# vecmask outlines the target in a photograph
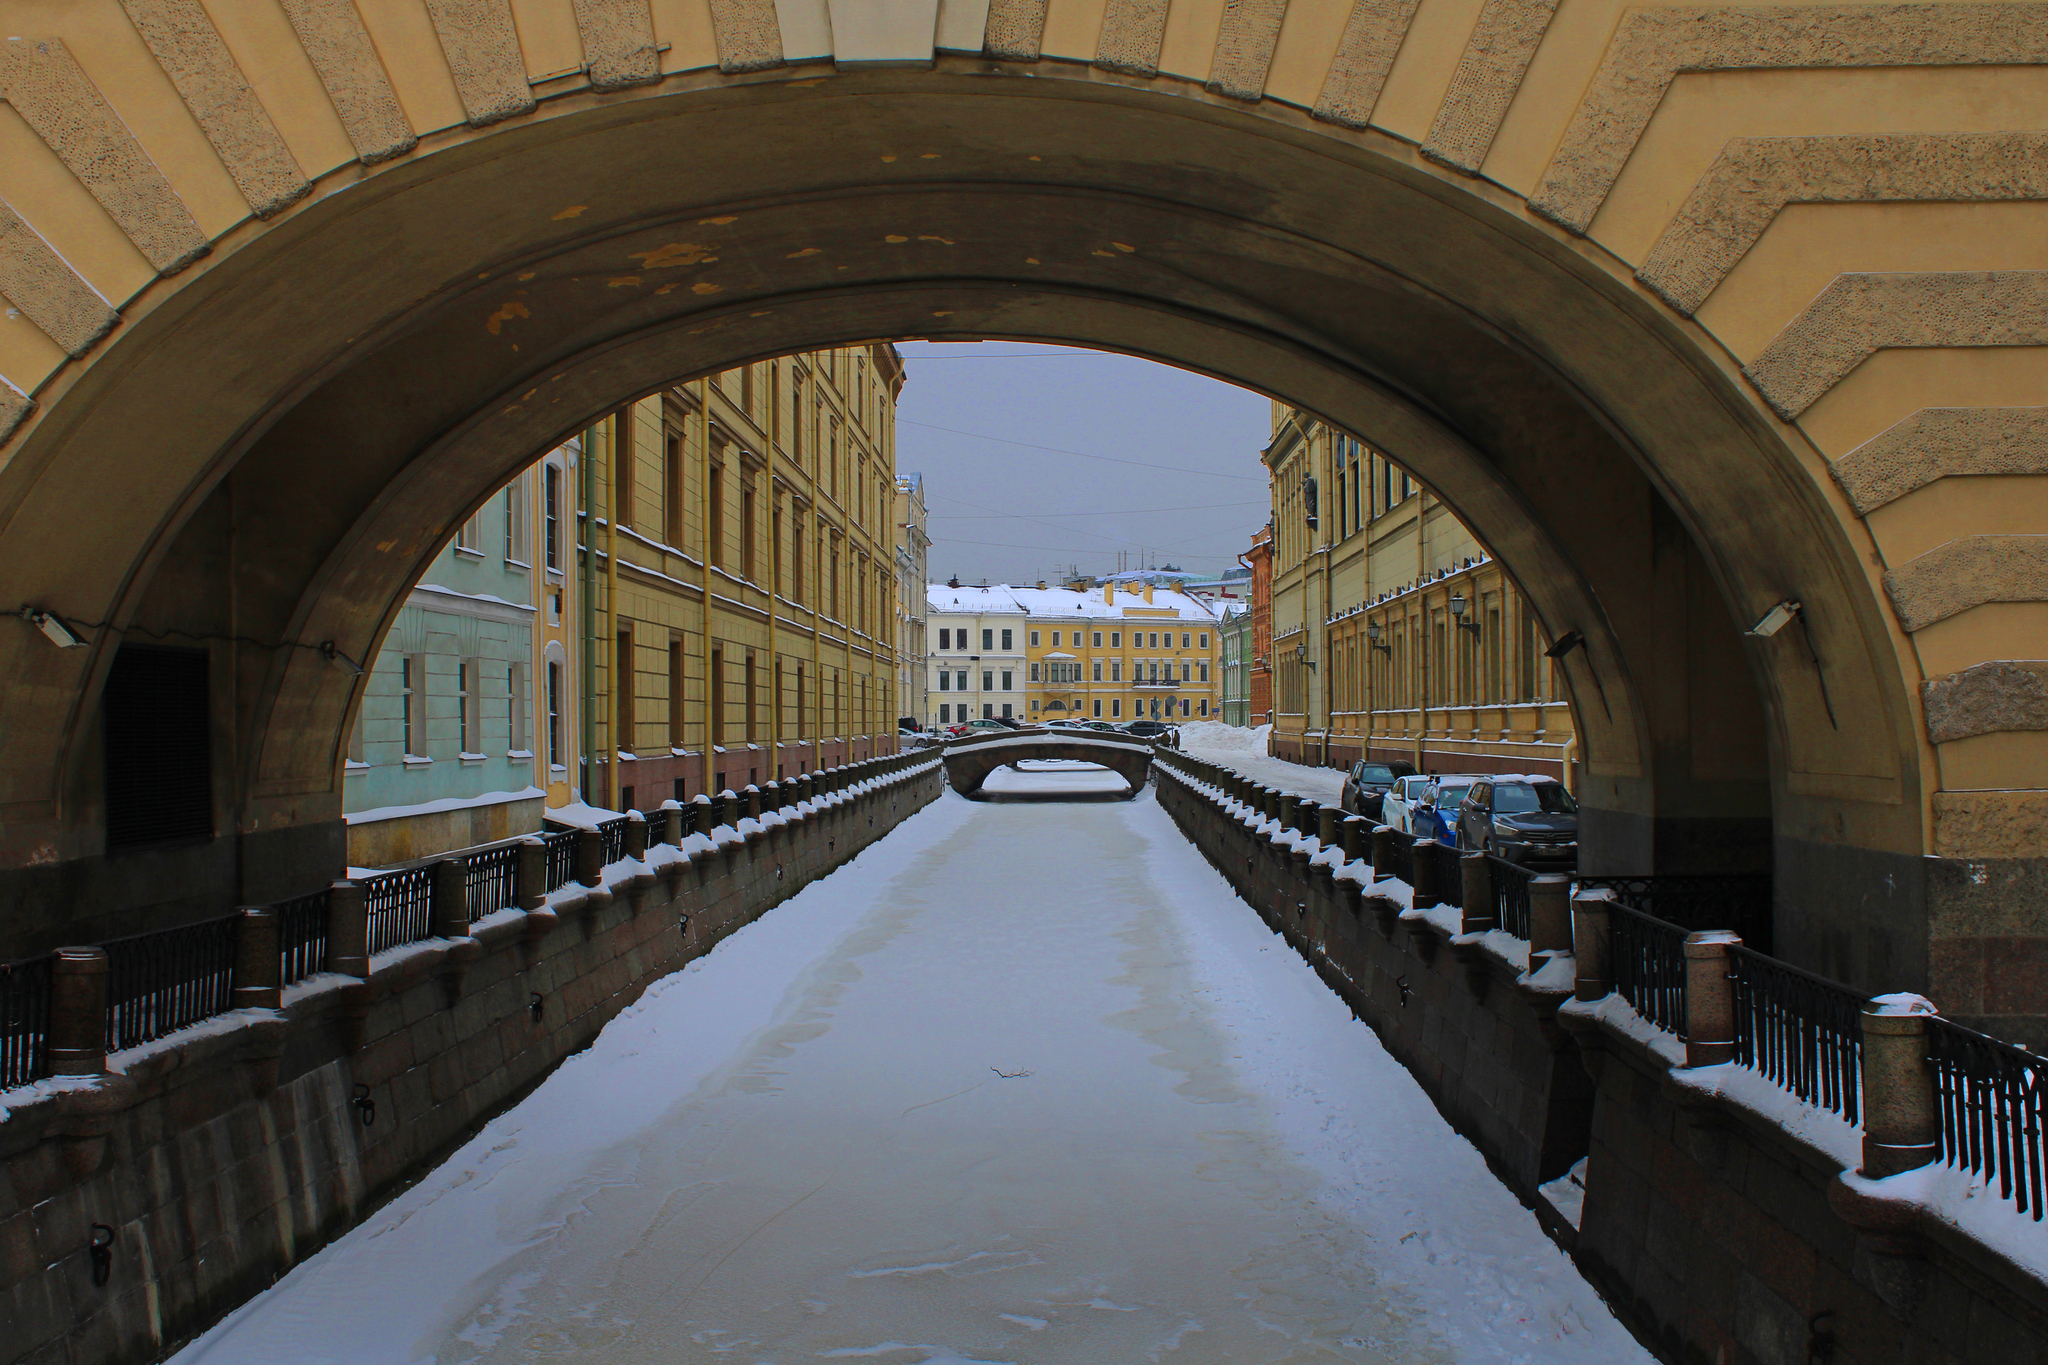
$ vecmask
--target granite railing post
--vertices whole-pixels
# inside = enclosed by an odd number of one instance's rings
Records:
[[[434,863],[430,875],[430,936],[445,938],[464,938],[469,936],[471,920],[467,884],[468,860],[459,858],[445,858]]]
[[[1318,836],[1320,803],[1308,798],[1299,798],[1294,802],[1292,814],[1294,818],[1290,823],[1296,832],[1305,838]]]
[[[1689,1068],[1724,1064],[1733,1060],[1735,1047],[1735,1013],[1729,949],[1740,942],[1740,937],[1726,930],[1708,930],[1690,933],[1684,943],[1686,970],[1684,1013],[1686,1028],[1686,1064]]]
[[[1416,839],[1411,850],[1412,884],[1411,907],[1419,909],[1430,908],[1439,904],[1441,900],[1437,884],[1439,867],[1434,851],[1442,845],[1435,839]]]
[[[1529,887],[1530,953],[1570,951],[1573,945],[1573,930],[1570,903],[1570,878],[1555,874],[1543,874],[1531,880]]]
[[[539,837],[529,837],[521,840],[516,849],[514,867],[514,905],[520,910],[530,912],[542,906],[547,894],[546,842]]]
[[[243,907],[236,923],[235,952],[231,981],[231,1008],[279,1008],[282,1004],[283,975],[277,912],[272,907]]]
[[[1368,849],[1367,840],[1370,833],[1369,824],[1363,816],[1347,816],[1341,821],[1341,838],[1343,855],[1346,865],[1364,857]]]
[[[577,881],[584,886],[594,887],[601,885],[603,862],[603,839],[598,831],[591,829],[578,829],[575,834],[575,868]]]
[[[1389,826],[1381,825],[1374,828],[1371,837],[1371,849],[1373,876],[1375,882],[1392,876],[1396,832]]]
[[[1487,855],[1475,852],[1461,855],[1459,860],[1461,880],[1461,930],[1466,933],[1475,933],[1498,927],[1493,880],[1493,869]]]
[[[1576,966],[1574,998],[1583,1002],[1592,1002],[1605,997],[1613,988],[1610,960],[1610,898],[1606,892],[1582,892],[1574,896],[1571,907],[1573,948]]]
[[[76,946],[57,949],[52,965],[48,1042],[49,1065],[53,1076],[83,1076],[103,1074],[106,1070],[108,998],[108,958],[104,949],[94,946]]]
[[[1317,836],[1324,848],[1335,848],[1339,846],[1339,833],[1340,823],[1344,816],[1342,811],[1335,807],[1319,805],[1317,813]]]
[[[1917,995],[1899,994],[1878,997],[1865,1004],[1862,1013],[1863,1150],[1862,1175],[1878,1179],[1930,1164],[1938,1158],[1940,1132],[1935,1077],[1927,1055],[1928,1018],[1936,1013],[1933,1003]]]
[[[649,841],[648,821],[638,810],[627,812],[624,842],[624,856],[630,859],[641,859],[645,857]]]
[[[358,883],[341,879],[330,884],[327,905],[327,970],[361,980],[368,978],[369,930],[366,889]]]
[[[671,845],[680,845],[683,837],[682,822],[682,804],[672,796],[664,801],[659,813],[659,842]]]

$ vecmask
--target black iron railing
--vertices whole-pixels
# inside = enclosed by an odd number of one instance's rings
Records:
[[[602,864],[607,866],[624,859],[627,819],[621,817],[599,823],[597,828],[602,846]]]
[[[282,972],[282,984],[290,985],[326,969],[327,947],[328,890],[323,890],[280,903],[275,906]]]
[[[1767,874],[1707,875],[1579,876],[1579,890],[1608,889],[1621,904],[1691,930],[1726,929],[1737,933],[1746,945],[1766,954],[1772,950],[1772,877]]]
[[[2036,1221],[2042,1220],[2044,1207],[2044,1079],[2048,1079],[2048,1059],[1934,1016],[1928,1020],[1929,1059],[1935,1072],[1943,1160],[1953,1167],[1977,1174]]]
[[[431,867],[422,866],[363,879],[368,917],[368,951],[373,954],[396,946],[424,941],[428,937],[431,920]]]
[[[49,1075],[48,1039],[53,955],[44,955],[0,965],[0,1088],[25,1084]]]
[[[137,1046],[227,1010],[230,1006],[238,915],[230,915],[185,926],[122,938],[103,945],[107,955],[107,1046],[110,1051]]]
[[[1446,844],[1432,842],[1427,844],[1417,844],[1410,856],[1426,856],[1433,865],[1436,893],[1439,904],[1463,909],[1463,876],[1459,850]]]
[[[1664,1030],[1683,1036],[1685,1019],[1684,1002],[1686,970],[1683,946],[1688,930],[1618,903],[1613,906],[1609,915],[1611,965],[1615,990],[1646,1019]]]
[[[1531,939],[1529,884],[1537,874],[1532,870],[1488,853],[1496,922],[1502,930],[1525,941]]]
[[[1740,944],[1729,949],[1735,1014],[1736,1059],[1804,1101],[1835,1112],[1852,1124],[1859,1123],[1862,1037],[1861,1012],[1868,998],[1828,979],[1808,973]]]
[[[1412,886],[1414,881],[1413,850],[1416,840],[1415,836],[1411,833],[1390,829],[1390,857],[1387,871],[1392,877]]]
[[[468,905],[473,919],[480,919],[487,915],[514,905],[516,901],[516,873],[519,845],[509,844],[468,855],[465,879]]]
[[[545,844],[546,890],[552,892],[576,879],[576,830],[555,830],[542,835]]]

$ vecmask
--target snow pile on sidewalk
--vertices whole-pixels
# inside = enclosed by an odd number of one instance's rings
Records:
[[[1331,805],[1338,805],[1345,776],[1342,769],[1307,766],[1268,756],[1265,752],[1270,726],[1248,731],[1224,726],[1211,727],[1251,747],[1218,747],[1210,743],[1207,736],[1193,733],[1196,727],[1187,724],[1180,729],[1183,751],[1230,768],[1257,782]]]
[[[1251,729],[1207,720],[1183,723],[1177,728],[1183,749],[1190,751],[1198,749],[1209,752],[1266,752],[1271,726],[1267,725]]]

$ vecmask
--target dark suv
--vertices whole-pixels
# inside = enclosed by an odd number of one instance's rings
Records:
[[[1179,748],[1179,740],[1176,728],[1154,720],[1144,719],[1131,721],[1124,727],[1127,734],[1152,740],[1156,744],[1164,744],[1169,747]]]
[[[1575,866],[1577,858],[1577,806],[1571,794],[1557,780],[1541,777],[1500,776],[1482,778],[1471,785],[1457,813],[1460,846],[1485,852],[1525,866]]]
[[[1377,824],[1382,819],[1382,799],[1400,777],[1417,775],[1414,766],[1404,761],[1395,760],[1386,763],[1366,761],[1355,762],[1349,767],[1340,797],[1340,807],[1350,813],[1366,816]]]

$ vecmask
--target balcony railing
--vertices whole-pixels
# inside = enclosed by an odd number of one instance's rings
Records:
[[[1808,973],[1739,944],[1729,950],[1735,1009],[1736,1059],[1802,1100],[1836,1113],[1852,1124],[1859,1122],[1862,1032],[1861,1014],[1867,998],[1833,981]]]
[[[107,1048],[113,1050],[135,1047],[224,1011],[230,1006],[238,915],[229,915],[177,928],[132,936],[107,943]]]
[[[44,955],[0,965],[0,1088],[22,1085],[48,1074],[48,1023],[53,955]]]
[[[1946,1164],[1981,1177],[1988,1187],[1995,1179],[2000,1196],[2041,1222],[2044,1208],[2044,1088],[2048,1088],[2048,1059],[1934,1016],[1928,1020],[1929,1059],[1935,1074],[1941,1137],[1941,1158]]]
[[[1617,903],[1610,916],[1610,957],[1615,991],[1642,1015],[1663,1030],[1684,1037],[1686,968],[1683,946],[1688,930]]]

